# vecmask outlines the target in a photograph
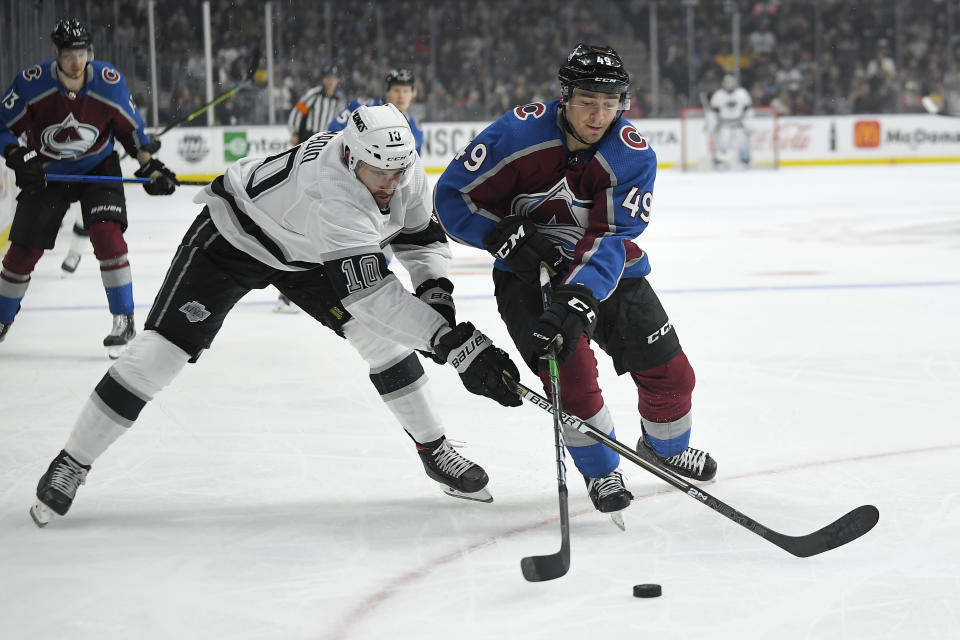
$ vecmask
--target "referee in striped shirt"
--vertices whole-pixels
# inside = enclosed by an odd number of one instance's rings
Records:
[[[340,77],[338,69],[334,64],[323,67],[322,85],[311,88],[300,99],[291,111],[288,121],[288,128],[291,134],[290,142],[294,146],[317,132],[325,130],[328,124],[346,105],[345,95],[338,88]]]

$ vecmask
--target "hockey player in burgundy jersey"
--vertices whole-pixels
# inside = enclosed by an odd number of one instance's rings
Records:
[[[460,242],[490,251],[496,258],[493,275],[499,312],[527,365],[540,376],[549,392],[546,372],[539,367],[539,356],[557,342],[563,408],[612,435],[615,427],[599,388],[597,364],[590,340],[611,356],[617,374],[628,373],[638,389],[642,433],[637,449],[643,456],[686,476],[703,481],[714,477],[717,464],[706,452],[689,447],[694,375],[671,323],[645,276],[651,271],[646,254],[633,242],[650,221],[657,158],[644,137],[620,115],[629,107],[629,76],[613,48],[578,44],[560,68],[561,100],[515,107],[481,132],[450,162],[435,188],[434,210],[448,234]],[[626,509],[632,498],[618,470],[619,455],[569,427],[564,434],[569,453],[585,479],[593,503],[602,513]],[[544,311],[538,277],[541,262],[554,271],[552,303]]]
[[[121,74],[110,63],[93,60],[92,40],[86,28],[75,19],[59,20],[51,35],[55,58],[20,71],[0,102],[0,148],[21,190],[10,234],[11,245],[3,261],[0,276],[0,342],[7,334],[29,285],[30,275],[45,250],[52,249],[62,220],[71,203],[79,201],[83,220],[101,268],[101,276],[113,322],[112,330],[103,342],[114,359],[134,334],[132,279],[123,233],[128,223],[122,183],[47,183],[45,173],[121,176],[119,158],[114,148],[115,138],[141,166],[135,175],[152,179],[143,186],[150,195],[170,195],[177,185],[176,176],[151,154],[158,147],[146,137],[143,121]]]
[[[146,403],[212,343],[230,309],[249,291],[273,285],[309,314],[347,340],[369,364],[369,377],[382,399],[414,442],[428,476],[441,484],[449,495],[490,502],[486,471],[451,448],[429,396],[426,376],[414,349],[455,368],[467,390],[493,399],[505,406],[519,406],[522,400],[504,383],[504,376],[519,377],[516,365],[469,322],[457,323],[448,272],[450,253],[443,230],[431,216],[427,178],[404,116],[391,105],[358,108],[344,132],[323,132],[272,158],[242,158],[194,198],[205,207],[184,237],[146,321],[145,328],[99,382],[80,415],[67,442],[40,481],[31,515],[39,527],[45,525],[55,513],[65,515],[94,460],[131,427]],[[409,273],[417,292],[410,294],[388,267],[382,249],[388,245]]]

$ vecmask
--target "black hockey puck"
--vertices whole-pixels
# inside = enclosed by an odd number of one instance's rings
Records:
[[[660,584],[650,584],[641,584],[633,586],[633,593],[634,597],[643,598],[652,598],[662,596],[662,588]]]

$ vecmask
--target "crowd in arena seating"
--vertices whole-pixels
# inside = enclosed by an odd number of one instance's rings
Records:
[[[960,53],[960,4],[954,0],[699,0],[694,11],[692,77],[685,1],[658,2],[656,14],[658,87],[652,87],[649,0],[598,0],[558,3],[551,0],[499,0],[496,5],[468,0],[397,0],[342,3],[301,0],[274,0],[274,95],[279,123],[300,94],[318,82],[321,66],[334,62],[344,72],[341,85],[349,97],[382,95],[384,74],[390,67],[409,67],[416,73],[418,94],[415,112],[421,120],[489,120],[517,104],[557,98],[556,68],[576,41],[614,45],[627,62],[634,79],[632,116],[676,116],[684,106],[699,106],[701,98],[716,89],[735,61],[731,8],[738,7],[740,27],[739,57],[741,82],[757,104],[771,104],[784,114],[821,114],[919,112],[921,96],[945,92],[959,84]],[[252,0],[211,0],[215,95],[244,80],[254,48],[261,48],[253,85],[216,109],[218,123],[267,123],[266,75],[263,47],[264,3]],[[160,122],[171,122],[192,112],[206,103],[201,0],[157,1],[157,43],[160,68]],[[117,3],[99,3],[97,20],[111,22],[110,12],[119,5],[121,18],[111,34],[116,64],[131,80],[141,105],[149,105],[145,0],[122,0]],[[952,49],[947,35],[954,29]]]

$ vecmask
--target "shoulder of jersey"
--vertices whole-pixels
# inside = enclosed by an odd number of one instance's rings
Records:
[[[629,181],[640,175],[646,174],[650,169],[651,164],[655,169],[657,161],[656,155],[646,138],[629,121],[622,119],[601,143],[596,151],[603,157],[620,182]]]
[[[610,134],[601,144],[601,150],[615,150],[619,152],[632,154],[637,153],[643,153],[649,155],[654,155],[651,146],[647,140],[632,123],[622,117]]]
[[[110,88],[119,85],[123,79],[122,75],[111,63],[95,60],[89,63],[93,70],[93,77],[92,82],[94,86]]]
[[[556,137],[557,133],[556,120],[558,100],[545,103],[541,102],[519,105],[504,113],[490,128],[495,132],[499,132],[502,141],[508,141],[513,147],[518,148]]]
[[[50,87],[56,85],[56,79],[54,76],[54,61],[46,61],[23,69],[16,76],[15,82],[18,87],[17,92],[22,96],[32,97],[34,95],[44,92]]]

